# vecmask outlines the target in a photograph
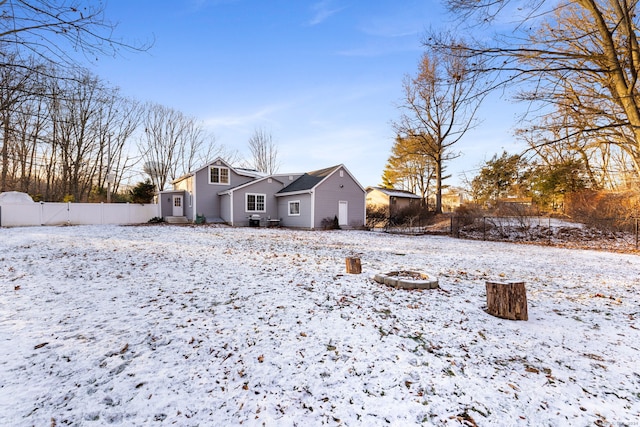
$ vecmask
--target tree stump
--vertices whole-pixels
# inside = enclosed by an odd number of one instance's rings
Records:
[[[487,312],[492,315],[501,318],[512,320],[528,320],[528,313],[525,284],[522,282],[511,281],[507,282],[496,282],[486,281]]]
[[[346,272],[350,274],[359,274],[362,272],[361,267],[361,262],[360,258],[348,257],[346,259]]]

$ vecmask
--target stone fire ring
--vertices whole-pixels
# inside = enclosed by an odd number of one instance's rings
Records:
[[[379,273],[374,276],[374,280],[379,283],[384,284],[399,289],[434,289],[439,287],[437,278],[431,275],[425,273],[412,271],[393,271],[386,273]]]

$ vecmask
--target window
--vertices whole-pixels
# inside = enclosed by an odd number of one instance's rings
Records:
[[[246,212],[265,212],[265,194],[246,194]]]
[[[289,209],[289,216],[299,216],[300,214],[300,201],[291,201],[288,203]]]
[[[175,197],[173,198],[174,206],[177,207],[181,207],[182,203],[182,198],[180,197]]]
[[[210,169],[209,184],[229,184],[229,169],[225,167],[211,166]]]

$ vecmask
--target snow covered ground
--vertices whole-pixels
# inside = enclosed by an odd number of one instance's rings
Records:
[[[0,426],[178,425],[182,426],[237,425],[296,426],[331,425],[467,425],[490,426],[639,425],[640,413],[640,258],[636,255],[490,242],[458,240],[441,236],[403,236],[357,231],[308,232],[278,229],[166,226],[91,226],[0,229]],[[484,312],[486,279],[518,279],[526,281],[530,320],[510,321],[493,317]],[[413,269],[438,276],[441,289],[422,291],[395,290],[370,280],[374,273]],[[362,258],[363,275],[345,274],[345,260],[349,255]]]

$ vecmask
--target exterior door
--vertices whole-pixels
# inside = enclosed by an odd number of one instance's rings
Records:
[[[182,216],[184,215],[183,204],[183,196],[178,195],[174,195],[173,198],[173,205],[172,216]]]
[[[339,201],[338,220],[339,225],[348,225],[348,202],[346,201]]]

